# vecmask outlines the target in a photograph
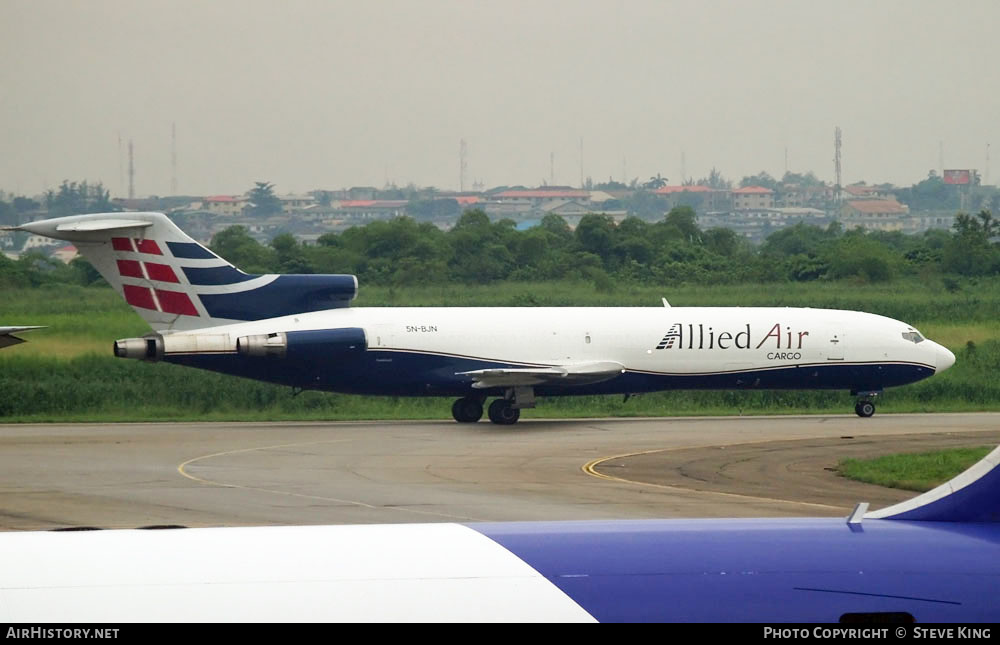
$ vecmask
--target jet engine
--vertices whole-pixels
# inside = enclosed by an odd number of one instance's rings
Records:
[[[116,357],[156,361],[172,355],[236,354],[254,358],[267,357],[305,359],[323,358],[353,352],[362,352],[367,350],[366,334],[362,328],[338,328],[333,329],[281,332],[235,337],[230,333],[214,334],[179,334],[173,335],[149,334],[143,337],[116,340],[114,344],[114,353]]]
[[[242,355],[254,357],[266,357],[317,358],[367,350],[367,340],[364,330],[360,328],[338,328],[334,329],[281,332],[262,335],[243,336],[237,339],[237,352]]]

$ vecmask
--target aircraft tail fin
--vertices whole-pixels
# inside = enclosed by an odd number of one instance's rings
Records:
[[[357,279],[351,275],[255,275],[244,273],[187,235],[162,213],[129,212],[79,215],[32,222],[13,228],[74,243],[80,252],[141,317],[157,332],[183,331],[318,310],[347,306],[357,293]]]
[[[909,500],[865,515],[865,519],[884,519],[951,522],[1000,522],[1000,454],[1000,445],[981,460],[965,471],[949,481],[929,491]]]

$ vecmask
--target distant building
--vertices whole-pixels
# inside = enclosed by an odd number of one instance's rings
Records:
[[[206,197],[202,201],[202,209],[215,215],[231,217],[241,216],[249,203],[249,199],[243,196],[219,195]]]
[[[346,200],[359,201],[374,200],[378,191],[375,187],[364,186],[360,187],[352,187],[346,190],[346,192],[344,196]]]
[[[406,214],[407,200],[372,200],[345,200],[335,204],[335,211],[337,218],[350,218],[360,220],[391,219]]]
[[[77,248],[72,245],[68,245],[55,249],[50,255],[51,258],[55,259],[67,264],[80,255],[79,254]]]
[[[277,197],[281,203],[283,212],[287,213],[312,207],[317,204],[316,198],[312,195],[286,195]]]
[[[590,191],[570,188],[541,188],[528,190],[520,189],[506,190],[492,196],[494,201],[509,204],[528,205],[536,209],[546,210],[550,204],[561,203],[568,200],[573,200],[577,202],[586,204],[590,202]]]
[[[909,215],[908,207],[892,199],[880,199],[862,200],[845,201],[841,208],[841,223],[847,228],[862,228],[866,230],[893,231],[905,231],[913,228],[913,223]]]
[[[748,186],[741,188],[732,190],[731,194],[733,202],[733,209],[737,211],[750,210],[759,211],[774,208],[774,191],[765,187],[757,186]]]
[[[833,200],[834,188],[826,185],[815,185],[783,184],[776,199],[776,204],[780,207],[825,207]]]
[[[666,199],[668,203],[668,209],[680,205],[689,204],[694,200],[697,204],[696,210],[702,212],[716,212],[727,211],[733,208],[732,192],[727,189],[718,189],[700,185],[681,185],[677,186],[669,185],[651,191],[655,194]]]
[[[886,200],[890,199],[895,200],[894,194],[888,190],[884,188],[876,186],[860,185],[851,185],[842,188],[842,198],[846,200],[853,200],[857,199],[866,200],[881,199]]]
[[[55,246],[63,242],[62,241],[47,237],[33,234],[29,236],[22,247],[21,251],[22,253],[33,250],[49,250],[49,247]]]

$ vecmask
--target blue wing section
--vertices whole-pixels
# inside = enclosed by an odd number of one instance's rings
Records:
[[[664,520],[474,524],[466,525],[499,543],[526,562],[601,622],[784,622],[835,623],[853,615],[869,615],[884,620],[902,617],[921,622],[995,621],[998,615],[995,598],[1000,582],[1000,524],[924,522],[864,521],[862,531],[852,531],[841,518],[787,518],[783,519]]]

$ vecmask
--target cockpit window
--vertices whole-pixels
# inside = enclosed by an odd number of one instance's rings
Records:
[[[914,343],[920,343],[925,339],[917,332],[913,330],[902,333],[903,340],[904,339]]]

